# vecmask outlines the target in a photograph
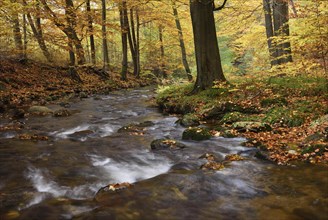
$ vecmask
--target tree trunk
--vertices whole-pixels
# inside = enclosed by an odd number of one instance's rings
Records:
[[[12,23],[14,39],[16,51],[18,56],[18,59],[24,59],[24,55],[23,50],[24,50],[23,43],[23,39],[20,28],[19,16],[18,13],[14,13],[12,18],[13,24]]]
[[[279,36],[279,41],[283,41],[285,43],[282,43],[278,42],[276,46],[277,50],[278,64],[283,64],[288,62],[292,62],[291,46],[289,40],[288,42],[289,34],[289,27],[288,23],[289,19],[288,8],[288,2],[285,0],[273,0],[273,12],[274,30],[275,36]]]
[[[197,92],[197,91],[212,87],[215,81],[226,81],[222,68],[216,32],[213,10],[213,1],[207,0],[190,0],[190,9],[193,29],[195,49],[197,68],[197,77],[194,88],[193,92]]]
[[[122,62],[121,79],[123,80],[127,80],[128,61],[128,56],[127,58],[128,52],[128,21],[127,8],[126,1],[124,0],[121,1],[120,10],[120,18],[121,30],[122,48]]]
[[[41,50],[43,54],[49,63],[53,62],[53,60],[51,54],[49,52],[44,40],[42,32],[41,26],[37,28],[35,24],[34,23],[32,16],[28,13],[27,14],[27,18],[34,36],[38,43]],[[38,18],[36,19],[38,20]],[[38,23],[40,22],[36,22]],[[37,26],[39,26],[38,24]]]
[[[26,60],[27,58],[27,27],[26,22],[27,24],[26,15],[24,12],[23,17],[23,59]]]
[[[272,12],[271,7],[270,0],[263,0],[263,7],[265,15],[265,23],[267,40],[270,57],[271,66],[276,65],[278,64],[277,59],[277,52],[274,47],[272,43],[272,39],[274,35],[273,29],[272,16]]]
[[[140,59],[140,24],[139,13],[138,9],[135,10],[136,14],[136,23],[137,21],[136,26],[136,46],[135,50],[136,49],[137,65],[137,75],[135,76],[139,77],[140,75],[141,68]]]
[[[103,68],[105,72],[108,71],[109,71],[109,56],[108,51],[107,38],[106,21],[106,0],[102,0],[102,32],[103,56]]]
[[[189,81],[192,81],[192,77],[191,73],[187,59],[186,51],[185,46],[183,34],[181,26],[179,17],[177,8],[175,2],[175,0],[173,0],[172,3],[173,14],[175,18],[176,27],[178,31],[179,39],[180,46],[181,50],[182,61]]]
[[[131,7],[130,12],[130,19],[131,25],[128,25],[132,28],[130,29],[129,27],[128,35],[129,43],[132,57],[133,61],[134,69],[134,74],[135,76],[139,76],[139,71],[141,70],[137,67],[139,66],[138,63],[137,45],[136,31],[134,19],[134,11]]]
[[[96,64],[96,60],[95,43],[93,29],[93,20],[91,15],[91,11],[90,0],[87,0],[86,3],[87,12],[88,24],[88,28],[90,41],[91,57],[91,61],[94,66]]]
[[[70,39],[71,37],[71,42],[75,45],[77,58],[78,60],[78,64],[81,65],[85,64],[86,60],[85,61],[84,50],[81,41],[78,37],[78,36],[75,29],[76,27],[76,17],[74,5],[72,0],[65,0],[66,4],[65,10],[66,18],[68,26],[66,30],[68,31],[67,35]]]
[[[159,25],[158,29],[159,33],[160,49],[160,75],[164,77],[166,77],[165,64],[165,53],[164,49],[163,32],[163,26],[161,25]]]

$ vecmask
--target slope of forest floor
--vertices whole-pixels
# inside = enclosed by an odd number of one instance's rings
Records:
[[[139,78],[129,75],[127,81],[120,80],[120,75],[112,70],[108,75],[99,68],[88,66],[77,67],[77,71],[78,75],[72,75],[67,67],[52,66],[50,65],[29,61],[22,63],[16,60],[4,59],[0,59],[0,112],[2,117],[19,117],[23,115],[25,110],[30,106],[35,105],[43,105],[54,102],[59,102],[74,97],[78,97],[85,98],[92,94],[105,94],[114,90],[137,87],[149,85],[154,83],[154,79]]]
[[[328,103],[327,82],[324,77],[294,76],[279,75],[263,78],[263,76],[250,78],[242,77],[229,81],[232,83],[218,84],[210,89],[201,92],[195,95],[190,95],[194,85],[184,83],[158,88],[157,102],[164,112],[182,114],[182,119],[188,126],[188,120],[197,120],[210,126],[212,130],[212,135],[228,137],[242,136],[247,138],[246,146],[259,148],[257,156],[281,164],[289,164],[293,161],[307,161],[311,163],[322,163],[327,164],[328,160]]]

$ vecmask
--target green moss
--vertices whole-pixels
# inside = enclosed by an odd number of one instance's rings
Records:
[[[269,98],[261,100],[260,105],[261,103],[261,107],[269,107],[273,105],[278,106],[286,106],[288,105],[288,101],[283,97],[279,97],[277,98]]]
[[[267,113],[263,121],[268,123],[271,124],[280,123],[278,124],[286,125],[289,127],[296,127],[302,125],[305,121],[306,116],[301,112],[283,107],[272,107]]]
[[[182,139],[185,140],[197,140],[195,141],[207,140],[211,138],[212,136],[209,131],[208,129],[204,128],[200,128],[196,127],[198,128],[189,128],[184,131],[182,135]]]
[[[220,123],[225,124],[231,124],[235,122],[240,121],[244,116],[245,118],[245,115],[239,112],[228,112],[230,113],[226,113],[220,121]]]

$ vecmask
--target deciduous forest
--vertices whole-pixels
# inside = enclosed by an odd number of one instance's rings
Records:
[[[328,174],[327,170],[328,152],[328,2],[320,0],[112,0],[0,0],[0,176],[0,219],[250,219],[328,219]]]

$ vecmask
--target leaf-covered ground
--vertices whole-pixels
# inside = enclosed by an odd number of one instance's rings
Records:
[[[191,113],[213,127],[213,135],[220,135],[228,137],[243,136],[249,139],[246,145],[257,147],[268,152],[267,158],[280,164],[287,164],[293,161],[307,161],[313,163],[328,163],[328,103],[327,80],[323,77],[295,76],[279,75],[265,78],[255,77],[250,79],[244,78],[233,80],[228,84],[217,84],[212,88],[201,92],[196,95],[189,95],[193,84],[180,84],[159,88],[157,102],[164,112],[182,114]],[[240,127],[240,123],[244,123],[245,127]]]
[[[23,108],[32,105],[44,105],[51,102],[58,101],[75,96],[86,97],[92,94],[107,93],[113,90],[149,85],[154,82],[152,80],[143,78],[137,79],[131,73],[128,77],[128,81],[122,81],[119,74],[112,71],[109,73],[109,77],[106,78],[104,74],[100,68],[93,68],[89,66],[84,66],[77,69],[78,74],[82,82],[77,81],[77,79],[71,76],[67,68],[64,67],[52,66],[40,63],[29,61],[26,63],[21,63],[15,60],[3,59],[0,62],[0,111],[2,117],[6,116],[11,111]]]

